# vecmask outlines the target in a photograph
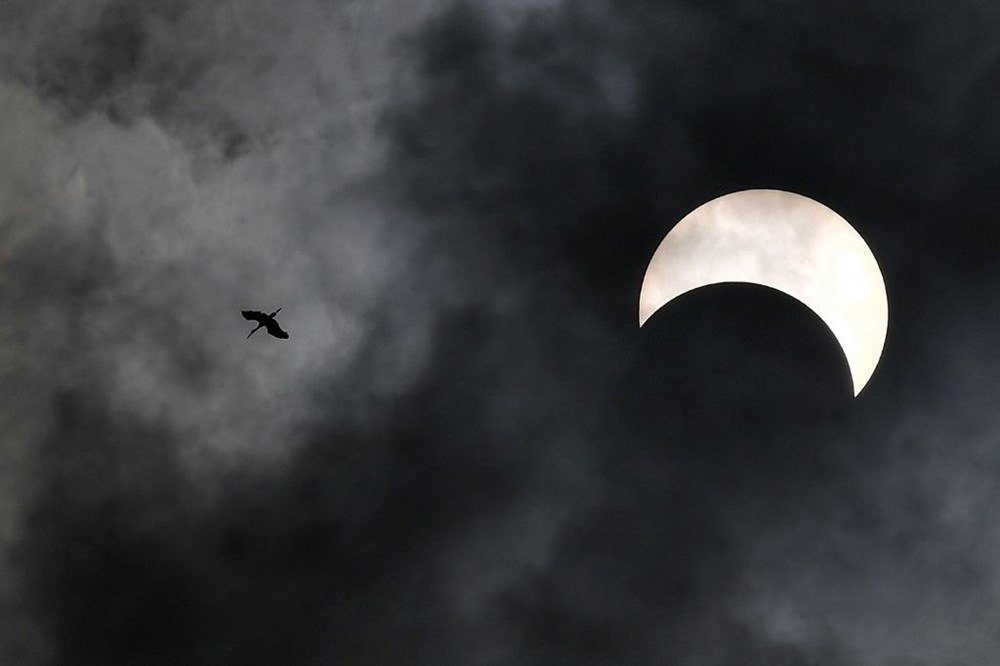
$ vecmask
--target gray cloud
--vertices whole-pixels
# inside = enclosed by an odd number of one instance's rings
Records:
[[[360,420],[362,430],[384,416],[379,405],[407,390],[421,374],[436,294],[415,288],[411,304],[380,319],[392,291],[412,274],[419,235],[388,228],[406,213],[379,204],[367,174],[381,162],[372,127],[388,73],[385,51],[394,33],[419,15],[411,9],[365,37],[358,32],[364,8],[303,4],[291,13],[262,3],[193,8],[184,4],[44,3],[12,7],[4,25],[3,142],[4,300],[16,314],[5,321],[3,379],[7,401],[4,498],[6,660],[19,663],[144,663],[228,659],[251,663],[253,642],[233,654],[203,652],[199,616],[231,612],[242,601],[214,583],[222,566],[191,545],[228,491],[221,478],[258,463],[280,469],[295,453],[313,411],[315,384],[341,381],[344,387],[317,407],[328,422]],[[296,345],[241,344],[246,329],[239,308],[280,306]],[[392,325],[387,345],[365,352],[373,327]],[[364,352],[375,368],[353,369]]]

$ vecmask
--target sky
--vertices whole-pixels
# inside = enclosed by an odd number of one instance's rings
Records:
[[[0,663],[37,666],[684,664],[694,666],[982,666],[1000,652],[1000,486],[998,205],[1000,158],[1000,7],[983,1],[794,3],[783,0],[671,0],[411,0],[4,0],[0,19]],[[670,226],[714,196],[750,188],[779,188],[814,198],[847,218],[869,244],[885,275],[890,315],[885,351],[872,379],[856,400],[842,352],[821,319],[791,297],[754,285],[726,285],[691,291],[636,327],[638,295],[646,264]],[[278,309],[289,341],[254,335],[238,311]]]

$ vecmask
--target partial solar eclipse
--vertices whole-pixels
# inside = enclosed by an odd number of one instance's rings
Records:
[[[778,190],[757,189],[731,193],[707,202],[684,217],[663,239],[647,267],[639,299],[639,327],[670,300],[699,287],[722,283],[754,283],[782,291],[806,305],[824,321],[839,342],[849,365],[855,397],[860,393],[873,374],[883,350],[888,324],[888,302],[883,276],[871,250],[854,228],[833,210],[805,196]]]

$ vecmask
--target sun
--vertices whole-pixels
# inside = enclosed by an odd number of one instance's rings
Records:
[[[663,305],[684,293],[706,285],[731,282],[754,283],[780,290],[811,308],[832,331],[846,356],[857,397],[873,374],[882,354],[888,326],[888,302],[883,276],[872,251],[855,229],[839,214],[808,197],[784,191],[759,189],[730,193],[702,205],[683,218],[663,239],[647,267],[639,298],[639,327]]]

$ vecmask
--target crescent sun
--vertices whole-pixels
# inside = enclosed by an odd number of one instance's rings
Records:
[[[754,283],[782,291],[803,303],[818,315],[834,334],[847,359],[856,397],[870,379],[881,357],[888,326],[888,302],[883,276],[871,250],[862,237],[844,218],[829,208],[805,196],[778,190],[756,189],[728,194],[707,202],[687,215],[669,231],[651,258],[644,277],[639,300],[639,327],[669,301],[691,290],[708,285],[733,282]]]

